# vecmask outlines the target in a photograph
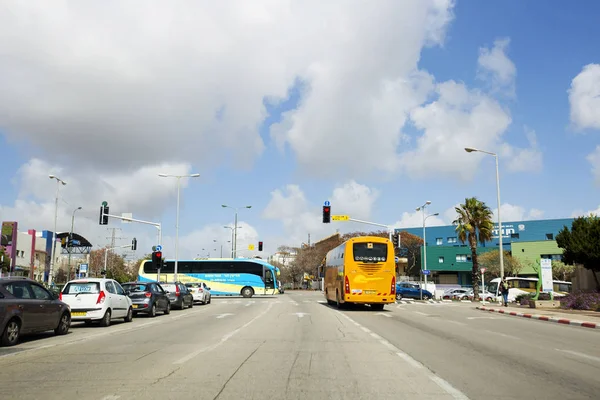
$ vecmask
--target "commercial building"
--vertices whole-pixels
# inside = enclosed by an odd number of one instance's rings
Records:
[[[533,263],[537,264],[542,259],[561,260],[563,251],[558,247],[555,239],[560,230],[565,226],[571,229],[573,218],[557,219],[502,222],[502,230],[503,248],[524,265],[519,275],[528,276],[537,275],[532,267]],[[427,261],[423,263],[423,250],[421,254],[421,268],[431,271],[430,278],[437,284],[456,284],[468,286],[472,283],[471,275],[472,267],[471,252],[468,244],[460,242],[454,225],[426,227]],[[492,239],[479,246],[477,250],[478,254],[499,248],[500,231],[495,223]],[[423,238],[423,226],[405,229],[396,229],[396,232],[403,231]]]

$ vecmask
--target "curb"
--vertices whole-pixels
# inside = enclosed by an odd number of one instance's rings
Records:
[[[596,329],[600,329],[600,324],[597,323],[572,320],[562,318],[558,318],[541,315],[520,313],[511,311],[507,311],[500,309],[496,309],[478,306],[476,309],[484,311],[492,312],[496,312],[502,314],[544,321],[557,323],[567,325],[578,326],[588,328]]]

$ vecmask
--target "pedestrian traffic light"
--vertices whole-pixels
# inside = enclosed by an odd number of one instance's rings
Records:
[[[330,219],[330,214],[331,210],[330,206],[323,206],[323,215],[322,222],[325,223],[330,223],[331,217]]]
[[[137,239],[135,238],[133,238],[131,246],[131,250],[134,251],[137,249]]]
[[[395,232],[392,235],[392,239],[394,249],[399,247],[399,238],[400,234]]]
[[[102,225],[107,225],[108,223],[108,218],[109,208],[107,203],[105,202],[103,202],[101,208],[100,206],[100,211],[99,224]]]
[[[263,251],[263,243],[264,242],[260,241],[258,243],[258,251]]]
[[[160,251],[154,251],[152,254],[152,265],[155,270],[161,269],[163,261],[162,260],[162,252]]]

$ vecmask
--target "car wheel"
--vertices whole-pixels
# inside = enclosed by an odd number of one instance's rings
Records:
[[[189,308],[192,308],[193,306],[193,300],[191,300],[190,303]]]
[[[165,308],[164,314],[166,315],[170,314],[171,310],[171,306],[169,301],[167,304],[166,310]]]
[[[130,307],[126,316],[125,318],[124,316],[124,321],[127,322],[131,322],[133,319],[133,311],[132,307]]]
[[[59,323],[57,327],[54,331],[56,335],[64,335],[68,333],[70,326],[71,320],[70,315],[68,312],[64,312],[66,313],[63,313],[59,321]]]
[[[153,303],[149,313],[149,316],[153,318],[154,317],[156,316],[156,303]]]
[[[207,303],[208,304],[212,303],[211,302],[211,296],[209,296]]]
[[[108,327],[110,325],[111,321],[111,312],[108,308],[100,322],[100,325],[104,327]]]
[[[12,319],[7,324],[0,340],[1,344],[5,346],[13,346],[17,344],[19,340],[20,336],[20,322],[16,319]]]

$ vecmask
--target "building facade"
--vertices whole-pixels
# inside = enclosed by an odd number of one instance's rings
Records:
[[[503,249],[510,252],[512,256],[522,262],[524,268],[519,275],[528,276],[535,275],[532,264],[544,258],[558,260],[562,259],[562,250],[556,244],[556,236],[563,227],[572,227],[573,218],[563,219],[521,221],[502,222],[502,232],[499,232],[498,225],[494,225],[492,240],[486,242],[477,249],[478,254],[499,249],[500,234],[502,233]],[[441,284],[457,284],[467,286],[472,284],[471,276],[472,264],[470,248],[467,243],[461,243],[459,239],[454,225],[426,227],[426,233],[427,259],[424,263],[423,250],[421,260],[421,268],[429,270],[434,282]],[[396,229],[396,232],[403,231],[423,238],[423,226],[405,229]]]

